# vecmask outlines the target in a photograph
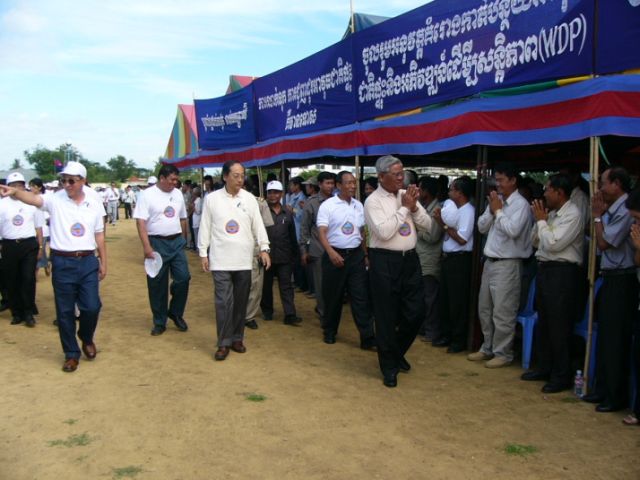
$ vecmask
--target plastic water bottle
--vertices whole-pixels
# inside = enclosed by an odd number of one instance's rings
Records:
[[[577,370],[574,381],[574,393],[576,397],[581,398],[583,397],[584,391],[584,378],[581,370]]]

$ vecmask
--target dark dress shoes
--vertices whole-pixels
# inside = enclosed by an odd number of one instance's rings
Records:
[[[287,325],[295,326],[299,325],[302,321],[302,318],[294,315],[286,315],[284,319],[284,324]]]
[[[267,321],[269,321],[273,320],[273,312],[262,312],[263,319]]]
[[[245,353],[246,351],[246,347],[244,346],[242,341],[234,341],[231,346],[231,350],[238,353]]]
[[[567,390],[571,389],[571,384],[567,383],[557,383],[549,382],[544,385],[541,390],[544,393],[550,394],[554,393],[558,393]]]
[[[329,334],[325,334],[323,337],[323,339],[324,343],[329,344],[334,344],[336,343],[336,339],[335,335]]]
[[[376,341],[374,337],[370,338],[369,338],[361,340],[360,347],[362,350],[377,351],[377,345]]]
[[[226,359],[229,353],[229,347],[222,346],[217,349],[217,350],[214,355],[214,359],[217,361],[222,361]]]
[[[258,329],[258,325],[254,318],[252,320],[245,322],[245,327],[254,330]]]
[[[520,378],[524,381],[546,381],[549,379],[549,375],[535,370],[531,370],[533,371],[528,371],[522,374]]]
[[[88,360],[94,360],[97,354],[97,350],[95,345],[93,342],[89,343],[85,343],[83,342],[82,346],[82,350]]]
[[[35,327],[36,323],[36,321],[33,315],[27,315],[25,318],[25,322],[26,326],[31,328]]]
[[[74,358],[68,358],[64,363],[62,369],[65,372],[69,372],[67,373],[73,372],[77,369],[79,362],[79,360]]]
[[[165,332],[166,328],[165,326],[159,325],[155,325],[151,331],[150,334],[153,336],[157,336],[161,335]]]
[[[23,321],[21,317],[16,315],[17,316],[13,316],[11,321],[11,325],[16,325],[22,323],[22,321]]]
[[[410,371],[411,370],[411,366],[407,360],[403,357],[402,356],[398,364],[398,367],[400,371],[405,372],[405,373]]]
[[[386,387],[391,388],[393,388],[397,386],[397,374],[393,373],[394,374],[385,374],[383,378],[383,383]]]
[[[449,338],[444,337],[440,337],[432,341],[432,346],[437,347],[447,347],[449,346],[451,342]]]
[[[618,411],[622,409],[621,407],[617,406],[607,403],[601,403],[595,407],[595,411],[599,413],[609,413]]]
[[[168,314],[168,316],[174,323],[176,327],[179,331],[183,332],[188,330],[188,326],[185,320],[181,316],[177,316],[172,314]]]
[[[588,403],[600,404],[604,401],[604,397],[596,393],[592,393],[582,397],[582,400]]]
[[[460,353],[466,350],[465,349],[465,348],[461,346],[452,344],[447,348],[446,352],[451,354]]]

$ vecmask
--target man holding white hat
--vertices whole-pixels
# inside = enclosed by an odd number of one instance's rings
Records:
[[[84,191],[87,173],[85,168],[80,162],[68,162],[61,174],[60,182],[64,188],[64,194],[48,195],[38,195],[10,186],[0,186],[0,192],[3,197],[9,196],[28,204],[41,208],[50,214],[52,277],[60,338],[65,356],[63,371],[72,372],[76,370],[79,364],[80,352],[76,337],[75,304],[80,308],[78,336],[82,342],[82,351],[89,360],[93,360],[97,353],[94,337],[101,305],[99,294],[99,281],[105,278],[107,271],[107,261],[103,218],[90,204]],[[97,248],[99,257],[94,256]]]
[[[34,321],[36,282],[35,273],[38,254],[42,251],[44,216],[42,212],[32,205],[28,205],[19,200],[7,197],[0,200],[0,236],[2,240],[3,272],[8,292],[9,305],[12,315],[11,325],[19,324],[23,322],[29,327],[35,327]],[[21,191],[25,191],[25,180],[22,174],[18,172],[11,172],[7,178],[7,185]]]
[[[283,191],[283,184],[278,181],[272,181],[267,184],[267,201],[274,224],[265,228],[270,242],[271,269],[265,272],[262,293],[262,298],[260,306],[265,320],[273,320],[273,279],[277,275],[281,300],[284,312],[284,323],[288,325],[296,325],[302,320],[297,316],[294,301],[294,288],[292,282],[293,267],[298,248],[294,216],[290,210],[284,208],[281,203]]]

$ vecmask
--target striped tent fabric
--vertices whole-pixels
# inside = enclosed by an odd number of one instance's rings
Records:
[[[177,112],[173,127],[164,157],[168,160],[179,158],[198,151],[197,131],[195,119],[195,109],[194,105],[178,104]]]

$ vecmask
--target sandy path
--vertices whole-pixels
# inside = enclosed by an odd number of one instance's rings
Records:
[[[110,478],[165,479],[267,478],[316,479],[368,478],[395,479],[541,478],[640,479],[638,460],[640,429],[621,426],[622,414],[595,414],[591,405],[571,402],[569,393],[545,397],[539,392],[540,384],[520,382],[520,366],[492,371],[417,341],[407,356],[414,368],[400,377],[398,389],[383,388],[375,355],[358,349],[357,333],[347,311],[337,345],[324,345],[311,301],[301,296],[295,299],[304,321],[300,328],[284,326],[278,316],[272,323],[259,320],[260,330],[247,332],[247,354],[231,354],[226,362],[213,362],[214,328],[211,276],[200,272],[196,255],[189,253],[193,280],[186,315],[191,330],[181,334],[171,325],[162,337],[150,337],[151,322],[139,244],[132,221],[122,221],[108,233],[109,275],[101,286],[103,309],[96,339],[99,353],[95,362],[82,361],[76,374],[64,374],[60,369],[63,360],[56,329],[51,323],[54,315],[50,280],[41,272],[38,285],[39,323],[35,329],[9,325],[9,312],[0,314],[0,368],[2,409],[0,415],[0,480]],[[524,457],[505,453],[506,444],[532,445],[537,451]],[[264,395],[264,402],[247,401],[248,394]]]

